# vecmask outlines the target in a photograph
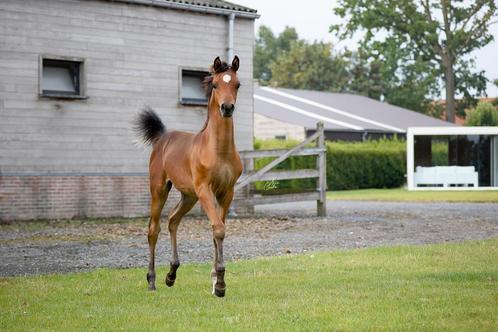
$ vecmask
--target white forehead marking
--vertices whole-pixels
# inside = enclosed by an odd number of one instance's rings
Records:
[[[222,79],[224,79],[222,80],[226,83],[229,83],[231,80],[232,79],[230,75],[229,74],[225,74]]]

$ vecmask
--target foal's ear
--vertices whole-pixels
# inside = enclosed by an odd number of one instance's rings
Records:
[[[234,72],[236,72],[238,70],[239,66],[239,61],[240,63],[238,56],[236,55],[233,60],[232,63],[231,67]]]
[[[213,65],[213,70],[215,73],[219,71],[222,65],[222,63],[219,57],[219,56],[215,58]]]

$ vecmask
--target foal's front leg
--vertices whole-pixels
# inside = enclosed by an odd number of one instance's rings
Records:
[[[228,211],[234,195],[234,190],[227,190],[227,192],[217,197],[218,205],[218,212],[224,226]],[[214,248],[214,253],[213,257],[214,257],[213,267],[211,271],[212,284],[213,290],[214,295],[216,291],[215,286],[218,280],[218,274],[216,270],[219,255],[218,254],[219,252],[216,240],[213,238]],[[221,246],[220,251],[223,256],[222,248]]]
[[[215,196],[208,186],[201,186],[197,192],[201,205],[211,222],[213,231],[213,235],[215,251],[215,257],[214,268],[216,275],[216,280],[213,292],[217,297],[223,297],[225,294],[226,285],[224,281],[225,267],[223,257],[223,242],[225,235],[225,226],[221,216],[216,207],[216,198]]]

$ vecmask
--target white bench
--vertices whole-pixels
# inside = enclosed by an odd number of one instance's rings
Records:
[[[417,166],[414,175],[414,180],[415,186],[440,186],[444,187],[457,186],[469,186],[478,187],[478,174],[475,170],[474,166],[441,166],[427,167]]]

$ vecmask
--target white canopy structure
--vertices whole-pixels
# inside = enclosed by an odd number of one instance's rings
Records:
[[[407,176],[408,190],[498,190],[498,127],[409,127],[407,131]]]

